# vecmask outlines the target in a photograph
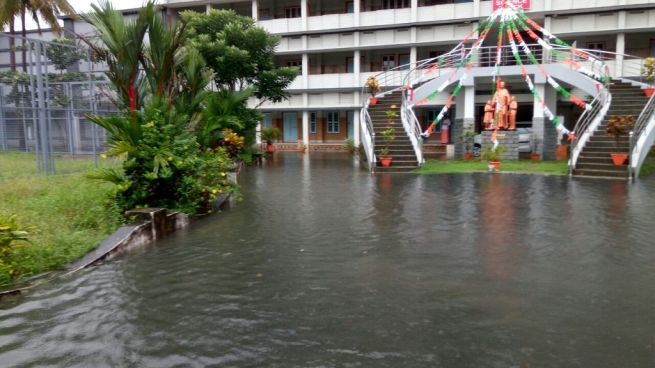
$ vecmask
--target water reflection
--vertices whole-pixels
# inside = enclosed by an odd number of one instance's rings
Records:
[[[652,367],[654,356],[655,254],[652,221],[654,179],[634,183],[486,173],[431,176],[369,174],[357,168],[352,158],[343,154],[278,152],[245,172],[244,201],[233,209],[199,223],[191,229],[115,260],[38,288],[33,294],[0,301],[0,366],[112,366],[171,367],[175,366],[362,367]]]

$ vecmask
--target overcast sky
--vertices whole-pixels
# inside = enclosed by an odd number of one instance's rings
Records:
[[[136,8],[145,3],[145,0],[110,0],[116,9],[127,9]],[[97,0],[68,0],[71,5],[72,5],[76,12],[81,13],[90,11],[92,2],[93,3],[97,4]],[[36,24],[28,20],[26,29],[36,29]],[[20,30],[20,18],[17,18],[16,25],[16,31]],[[47,26],[43,21],[41,24],[42,28],[47,28]],[[159,3],[164,3],[160,0]]]

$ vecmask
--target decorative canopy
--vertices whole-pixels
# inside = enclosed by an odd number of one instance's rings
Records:
[[[497,91],[497,85],[500,78],[501,50],[506,35],[514,58],[520,67],[528,87],[534,97],[535,102],[543,106],[544,114],[555,126],[557,131],[568,135],[570,140],[576,137],[559,121],[536,90],[533,82],[525,67],[520,55],[520,50],[546,79],[552,87],[579,107],[590,110],[590,105],[573,95],[557,83],[542,66],[525,42],[519,30],[523,30],[534,41],[546,50],[567,63],[575,70],[603,83],[607,82],[607,77],[598,74],[584,67],[564,54],[550,43],[567,49],[572,54],[590,62],[601,70],[606,67],[605,63],[593,55],[573,47],[555,36],[528,17],[520,8],[519,4],[522,0],[502,0],[502,4],[472,32],[457,45],[454,50],[461,47],[479,31],[480,35],[444,83],[435,91],[424,99],[412,105],[419,106],[434,98],[450,84],[461,68],[467,67],[457,85],[441,111],[429,127],[421,136],[426,139],[431,133],[434,126],[440,123],[444,116],[448,111],[467,77],[468,72],[473,68],[473,63],[493,25],[498,22],[499,28],[493,77],[492,91]],[[440,57],[436,64],[426,71],[426,75],[431,73],[445,63],[445,57]],[[495,133],[491,136],[495,146],[498,144]],[[500,109],[500,104],[496,100],[496,116]],[[538,36],[536,32],[540,32],[547,41]],[[495,124],[497,130],[499,125]]]

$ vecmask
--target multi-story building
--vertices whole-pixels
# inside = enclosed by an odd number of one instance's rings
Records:
[[[297,66],[302,72],[289,88],[292,98],[279,104],[267,103],[260,107],[265,114],[264,126],[275,125],[283,129],[283,142],[302,140],[311,144],[341,143],[347,136],[359,141],[359,111],[363,104],[362,87],[370,75],[448,52],[477,27],[479,22],[492,13],[493,0],[254,0],[226,0],[204,1],[168,0],[166,4],[169,20],[179,19],[179,12],[189,9],[202,12],[212,9],[231,9],[239,14],[252,17],[261,27],[282,38],[275,57],[277,66]],[[640,57],[655,56],[655,0],[523,0],[523,6],[530,17],[563,40],[577,47]],[[509,82],[520,102],[519,120],[532,121],[533,98],[525,86]],[[424,126],[435,116],[448,97],[445,93],[416,111]],[[563,116],[568,125],[572,124],[580,113],[563,102],[558,104],[557,114]],[[488,97],[481,88],[468,98],[475,98],[476,119]],[[494,45],[495,37],[491,34],[489,44]],[[476,41],[477,33],[470,42]],[[612,64],[615,69],[622,65]]]
[[[170,21],[178,20],[180,12],[186,10],[204,12],[214,9],[231,9],[241,15],[252,17],[257,25],[282,38],[275,56],[277,66],[298,66],[300,74],[289,88],[291,99],[280,103],[264,103],[260,109],[265,115],[263,126],[277,125],[283,132],[282,142],[291,143],[301,140],[315,147],[341,145],[346,137],[360,141],[360,112],[366,95],[362,95],[362,88],[369,76],[398,67],[397,78],[392,75],[390,83],[401,84],[403,75],[415,62],[447,53],[478,27],[479,23],[491,14],[496,0],[210,0],[165,0],[161,14]],[[604,56],[618,54],[610,65],[614,76],[626,76],[626,65],[633,67],[627,74],[634,76],[640,74],[638,65],[624,61],[624,54],[640,58],[655,56],[655,0],[522,0],[526,13],[539,24],[568,43],[582,49],[594,50]],[[490,84],[481,78],[476,80],[476,86],[455,100],[451,117],[473,119],[479,128],[483,107],[491,92]],[[536,111],[532,96],[521,79],[509,78],[509,89],[519,102],[518,121],[530,124]],[[424,128],[438,114],[450,94],[443,93],[414,111]],[[551,94],[547,99],[558,102],[555,110],[569,128],[583,111]],[[88,24],[65,20],[65,28],[76,33],[87,33],[92,31]],[[498,29],[491,32],[485,45],[494,46]],[[493,50],[489,49],[481,54],[483,58],[491,59]],[[468,42],[473,43],[479,35],[475,32]],[[427,143],[437,144],[437,140],[430,138]],[[42,39],[51,37],[46,30]],[[125,11],[127,17],[135,11]],[[579,97],[584,98],[584,93],[578,91]],[[465,111],[462,101],[469,105]],[[2,68],[8,67],[6,59]]]

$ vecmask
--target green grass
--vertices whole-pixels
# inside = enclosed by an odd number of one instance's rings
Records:
[[[66,174],[47,176],[37,173],[34,154],[0,153],[0,215],[16,214],[22,227],[34,227],[29,233],[29,244],[14,249],[4,268],[0,266],[0,288],[42,272],[60,268],[65,264],[78,258],[95,247],[111,233],[120,226],[121,218],[107,206],[107,194],[111,186],[85,177],[85,172],[93,168],[93,157],[58,157],[55,164],[58,171]],[[102,166],[116,165],[114,162],[98,159]]]
[[[517,161],[502,161],[500,168],[501,172],[533,173],[538,174],[549,174],[564,175],[568,173],[568,161],[564,160],[558,161],[545,161],[519,160]],[[440,174],[470,172],[485,172],[488,170],[486,162],[474,160],[467,161],[465,160],[427,160],[425,166],[421,169],[414,171],[415,173],[424,174]]]

